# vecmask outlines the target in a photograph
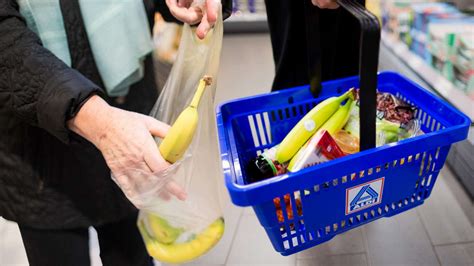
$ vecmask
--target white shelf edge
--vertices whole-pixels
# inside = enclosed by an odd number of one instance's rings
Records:
[[[428,83],[432,88],[454,106],[464,113],[474,122],[474,102],[468,96],[458,89],[453,84],[425,62],[422,58],[410,51],[407,45],[392,37],[386,33],[382,33],[382,43],[399,57],[403,61],[422,77],[424,81]]]

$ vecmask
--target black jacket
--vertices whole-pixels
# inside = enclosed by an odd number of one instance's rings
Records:
[[[273,85],[273,91],[308,84],[315,73],[314,69],[320,60],[321,68],[321,79],[325,81],[358,74],[359,64],[359,47],[360,29],[357,21],[346,11],[341,8],[335,10],[323,9],[313,6],[309,0],[265,0],[273,50],[276,74]],[[362,5],[366,1],[359,0]]]
[[[124,109],[147,114],[159,96],[155,83],[151,55],[145,61],[145,77],[131,88],[124,103],[118,105],[100,89],[102,82],[94,61],[82,20],[77,0],[60,0],[72,62],[71,69],[43,47],[38,37],[27,28],[24,20],[18,10],[18,5],[15,0],[0,0],[0,216],[30,227],[52,229],[82,227],[113,222],[137,211],[110,178],[110,173],[101,154],[93,145],[67,129],[66,122],[76,114],[82,105],[91,95],[99,94],[111,104]],[[163,8],[162,1],[144,0],[151,27],[156,6]],[[169,11],[165,10],[166,18],[170,21]]]

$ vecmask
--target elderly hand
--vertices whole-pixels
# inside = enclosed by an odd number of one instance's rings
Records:
[[[182,22],[192,25],[199,23],[199,24],[196,30],[196,34],[200,39],[204,39],[209,30],[212,28],[216,21],[218,16],[218,6],[220,2],[217,0],[206,0],[204,5],[193,5],[194,0],[166,0],[166,3],[172,15]]]
[[[311,0],[312,4],[319,7],[319,8],[326,9],[335,9],[339,7],[339,6],[335,0]]]
[[[139,199],[140,195],[153,189],[164,199],[168,199],[170,194],[182,200],[186,199],[186,194],[184,190],[171,180],[166,180],[160,173],[169,167],[169,163],[164,160],[160,153],[153,136],[164,138],[168,132],[169,126],[149,116],[123,110],[109,106],[105,101],[98,96],[92,96],[83,106],[75,117],[68,122],[69,128],[95,145],[101,152],[115,180],[124,193],[136,206],[140,208],[140,202],[133,199]]]

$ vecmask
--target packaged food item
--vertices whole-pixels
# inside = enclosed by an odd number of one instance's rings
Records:
[[[403,124],[408,122],[414,119],[416,108],[406,103],[392,94],[378,91],[377,94],[377,117],[380,119],[384,119],[391,122],[399,123]],[[356,106],[358,107],[360,102],[359,93],[359,89],[355,90],[356,100]],[[353,112],[359,112],[359,110],[353,110]]]
[[[288,220],[293,220],[294,218],[294,214],[291,203],[290,194],[286,194],[285,196],[284,194],[284,202],[282,203],[280,199],[281,198],[276,198],[273,200],[276,210],[276,214],[279,222],[284,222],[285,220],[283,214],[283,209],[285,209]],[[302,208],[301,199],[297,197],[296,199],[295,197],[296,208],[298,215],[301,216],[302,214]]]
[[[356,153],[360,151],[360,114],[358,90],[351,89],[340,97],[333,97],[321,103],[301,120],[285,138],[282,143],[266,151],[249,162],[246,171],[246,179],[250,184],[289,172],[293,172],[347,155]],[[377,92],[376,146],[380,146],[416,136],[422,133],[420,129],[420,122],[414,118],[416,109],[389,93]],[[302,140],[299,136],[304,136],[303,140],[312,133],[308,131],[304,134],[300,133],[308,129],[310,123],[302,123],[312,121],[310,129],[315,132],[302,146],[298,148]],[[325,118],[317,121],[324,121],[323,125],[315,126],[316,117],[324,111]],[[282,156],[284,150],[297,151],[295,155],[288,153]],[[282,158],[287,161],[282,164],[277,158]],[[330,110],[324,110],[331,106]],[[288,140],[295,140],[293,143]],[[286,144],[286,148],[281,147]],[[291,157],[290,161],[286,160]]]
[[[324,130],[318,132],[304,147],[304,152],[299,153],[292,159],[292,163],[288,167],[289,172],[295,172],[305,168],[320,164],[325,162],[339,158],[345,156],[345,154],[337,144],[335,140],[331,136],[328,131]]]
[[[377,95],[377,105],[378,117],[382,117],[387,120],[393,122],[404,124],[414,119],[415,108],[411,106],[389,93],[380,93],[380,91]]]
[[[378,92],[377,97],[376,146],[382,146],[386,144],[395,142],[412,137],[417,136],[420,131],[420,124],[418,120],[414,119],[415,108],[405,103],[390,93],[382,93]],[[344,130],[356,139],[360,139],[359,133],[360,131],[360,113],[359,102],[357,101],[351,112],[350,117],[344,128]]]
[[[340,130],[335,134],[334,139],[343,152],[347,154],[354,154],[360,151],[360,142],[359,138],[356,137],[348,132],[344,130]]]
[[[247,165],[246,174],[246,178],[248,183],[252,183],[260,181],[276,176],[286,173],[286,168],[287,164],[281,164],[275,160],[277,146],[270,148],[253,160]]]

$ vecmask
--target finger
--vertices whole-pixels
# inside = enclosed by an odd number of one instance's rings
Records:
[[[161,192],[160,191],[158,195],[162,200],[166,201],[169,201],[171,198],[170,194],[166,191],[162,191]]]
[[[187,194],[185,190],[175,182],[173,181],[169,181],[166,185],[165,187],[168,192],[178,198],[178,199],[183,201],[186,200],[187,196]]]
[[[207,18],[208,22],[212,25],[217,21],[218,11],[218,2],[215,0],[206,0],[206,10]]]
[[[169,125],[158,120],[148,116],[145,116],[146,122],[146,124],[151,134],[156,137],[163,138],[167,135],[168,132],[171,127]]]
[[[209,22],[207,18],[207,14],[205,14],[201,22],[197,28],[196,31],[197,36],[201,39],[204,39],[207,34],[211,28],[211,24]]]
[[[169,167],[170,165],[161,155],[158,148],[152,137],[150,142],[147,141],[145,144],[144,151],[144,159],[147,166],[148,166],[152,173],[159,173],[163,171]]]
[[[136,191],[135,184],[125,175],[120,175],[122,176],[117,176],[115,177],[119,186],[124,193],[128,198],[132,198],[136,195]]]
[[[161,155],[157,146],[152,138],[150,138],[151,142],[147,141],[145,143],[144,154],[144,158],[145,162],[153,173],[159,173],[167,169],[170,165]],[[177,184],[173,181],[169,181],[165,186],[165,190],[176,197],[181,200],[186,200],[186,192]],[[165,199],[166,199],[166,195],[160,195]],[[159,120],[152,119],[157,122]],[[161,122],[159,123],[167,125]],[[159,126],[162,128],[162,125]]]
[[[189,13],[190,12],[193,12],[191,13],[196,14],[191,17],[191,18],[187,23],[191,25],[194,25],[201,21],[203,17],[203,12],[201,8],[197,6],[191,6],[187,9]]]
[[[166,2],[169,8],[172,15],[183,22],[190,24],[194,24],[200,21],[202,17],[202,12],[200,8],[196,7],[192,7],[188,8],[184,7],[179,7],[178,4],[177,0],[166,0]]]
[[[153,173],[158,173],[168,168],[170,164],[163,158],[158,148],[157,144],[152,136],[144,140],[143,147],[143,158],[150,171]],[[143,116],[146,120],[145,121],[149,131],[152,135],[157,137],[164,138],[168,132],[170,127],[166,124],[151,117]]]
[[[337,3],[331,2],[332,3],[328,3],[325,8],[330,9],[335,9],[339,8],[339,5]]]
[[[339,7],[339,6],[335,1],[331,0],[312,0],[313,5],[315,5],[322,9],[335,9]]]

